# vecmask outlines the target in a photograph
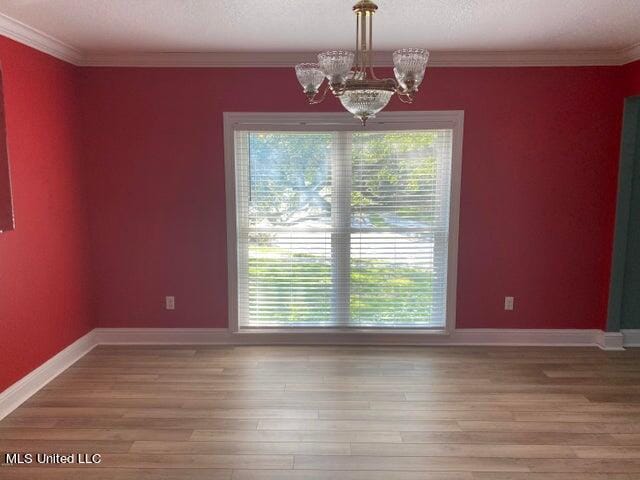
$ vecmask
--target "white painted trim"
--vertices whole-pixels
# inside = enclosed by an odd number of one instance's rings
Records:
[[[174,344],[178,345],[189,344],[231,344],[232,336],[227,328],[97,328],[93,330],[97,345],[112,345],[131,344],[135,345],[154,344],[158,345],[167,344]]]
[[[93,331],[80,338],[7,389],[0,393],[0,420],[10,413],[65,370],[95,347],[96,343]]]
[[[625,347],[640,347],[640,329],[622,329],[621,332],[624,338],[623,345]]]
[[[236,192],[235,130],[299,130],[362,131],[361,122],[346,112],[267,113],[263,112],[223,112],[227,237],[228,326],[232,332],[240,331],[238,315],[238,273]],[[381,112],[367,122],[367,131],[395,129],[452,129],[452,147],[449,224],[446,313],[445,330],[450,333],[455,327],[457,289],[458,241],[464,112],[460,110],[445,111]]]
[[[134,52],[116,53],[84,51],[0,12],[0,34],[67,62],[79,66],[147,67],[221,68],[244,67],[291,67],[300,62],[315,61],[317,52]],[[556,50],[534,51],[431,51],[429,67],[505,67],[622,65],[640,59],[640,43],[616,50]],[[375,52],[374,63],[378,66],[391,66],[391,52]]]
[[[620,56],[620,63],[625,64],[640,60],[640,43],[637,43],[621,50],[619,54]]]
[[[600,330],[564,329],[458,329],[449,334],[439,331],[423,331],[410,333],[399,331],[346,331],[326,330],[314,331],[306,330],[291,332],[285,331],[263,332],[232,332],[223,328],[172,329],[168,328],[153,329],[135,328],[99,328],[94,331],[98,344],[202,344],[235,345],[387,345],[492,346],[553,346],[600,347],[604,333]]]
[[[0,34],[67,62],[79,66],[152,67],[193,67],[212,68],[251,67],[292,67],[297,63],[316,60],[317,52],[134,52],[116,53],[84,51],[0,12]],[[596,50],[495,51],[431,51],[429,67],[505,67],[622,65],[640,59],[640,43],[620,49]],[[375,52],[374,63],[378,66],[392,66],[391,52]]]
[[[236,182],[235,169],[235,132],[233,125],[236,117],[231,113],[223,112],[224,146],[225,178],[226,208],[227,252],[227,277],[228,305],[228,327],[231,332],[238,332],[238,290],[237,285],[238,271],[237,248]]]
[[[601,349],[606,350],[610,350],[614,351],[619,350],[624,350],[623,345],[623,334],[619,332],[609,332],[599,331],[599,336],[598,343]]]
[[[454,344],[467,345],[510,346],[580,346],[589,347],[600,346],[599,341],[602,330],[588,329],[457,329],[454,333]]]
[[[82,66],[147,67],[178,67],[201,68],[264,67],[272,68],[285,67],[293,67],[296,63],[317,61],[315,52],[203,52],[199,53],[159,52],[141,52],[120,54],[88,53],[81,63]],[[429,67],[530,67],[553,66],[601,66],[622,65],[640,59],[640,47],[631,46],[621,50],[581,51],[433,51],[430,56]],[[381,67],[392,66],[392,52],[376,52],[374,56],[374,65]]]
[[[0,420],[9,414],[52,380],[98,345],[333,345],[455,346],[503,346],[597,347],[607,350],[623,350],[621,340],[624,333],[624,346],[640,346],[640,330],[624,330],[620,333],[606,332],[599,330],[561,329],[457,329],[448,334],[443,331],[421,331],[417,332],[395,331],[340,331],[333,330],[286,332],[280,331],[254,333],[234,333],[225,328],[96,328],[69,346],[0,394]]]
[[[126,54],[92,53],[87,55],[82,64],[84,66],[152,67],[178,67],[201,68],[231,68],[238,67],[243,68],[262,67],[266,68],[291,67],[303,62],[317,62],[317,54],[304,52],[143,52]]]
[[[533,67],[556,66],[596,66],[619,65],[625,63],[621,51],[615,50],[584,50],[570,51],[562,50],[552,51],[546,50],[544,51],[454,51],[444,52],[433,52],[433,60],[430,55],[429,66],[434,67]]]
[[[453,120],[452,131],[452,153],[450,178],[449,219],[447,265],[447,288],[446,309],[446,320],[445,329],[448,333],[455,332],[456,322],[458,271],[459,237],[459,227],[462,169],[464,130],[464,111],[452,111],[452,116],[448,121]]]
[[[82,63],[83,59],[83,55],[80,50],[57,39],[8,16],[0,13],[0,34],[30,47],[72,64],[78,65]]]
[[[227,122],[227,127],[239,126],[246,129],[270,131],[286,128],[290,130],[301,129],[309,129],[308,125],[313,125],[314,129],[339,130],[363,130],[361,122],[346,111],[336,112],[224,112],[224,117]],[[383,111],[367,121],[366,130],[386,130],[391,125],[395,128],[405,129],[416,128],[416,124],[429,125],[423,128],[456,128],[464,119],[464,112],[460,110],[453,110],[437,111]]]

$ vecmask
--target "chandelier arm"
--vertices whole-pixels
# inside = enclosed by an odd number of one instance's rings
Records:
[[[376,78],[375,80],[388,83],[392,85],[395,92],[399,94],[402,94],[407,93],[400,85],[397,80],[398,79],[388,77],[386,78],[380,79]]]
[[[321,103],[324,101],[330,88],[328,83],[326,83],[324,87],[322,92],[318,98],[317,93],[308,99],[309,104],[313,105]]]
[[[404,104],[409,104],[413,103],[414,99],[414,96],[410,93],[404,92],[396,89],[396,93],[401,102],[406,103]]]

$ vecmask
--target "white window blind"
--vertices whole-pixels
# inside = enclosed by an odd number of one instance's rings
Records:
[[[237,314],[240,328],[296,327],[383,328],[444,328],[446,315],[448,248],[452,158],[452,129],[349,131],[315,130],[311,127],[295,131],[234,129],[237,260]]]

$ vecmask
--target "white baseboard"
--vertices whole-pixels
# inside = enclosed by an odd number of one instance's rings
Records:
[[[194,329],[170,328],[101,328],[93,330],[98,344],[209,344],[236,345],[280,345],[284,344],[301,345],[447,345],[526,346],[578,346],[591,347],[595,346],[606,349],[619,347],[610,335],[600,330],[568,329],[550,330],[536,329],[458,329],[448,334],[437,332],[416,333],[390,332],[337,331],[267,332],[255,333],[251,332],[233,333],[223,328],[198,328]]]
[[[352,332],[315,332],[233,333],[225,328],[97,328],[72,344],[0,394],[0,420],[11,412],[97,345],[203,345],[343,345],[478,346],[543,346],[598,347],[605,350],[624,350],[623,346],[640,346],[640,330],[624,330],[620,332],[605,332],[600,330],[560,329],[458,329],[448,334],[440,333]]]
[[[601,349],[614,351],[619,350],[624,350],[623,343],[624,345],[624,336],[622,332],[611,332],[599,331],[599,337],[598,344]]]
[[[545,346],[588,347],[601,346],[600,340],[601,330],[573,329],[458,329],[452,335],[452,344],[471,345],[504,346]]]
[[[52,380],[96,346],[93,330],[73,343],[4,391],[0,393],[0,420],[9,414]]]
[[[126,344],[133,345],[156,344],[154,345],[173,344],[177,345],[192,344],[231,344],[232,337],[227,328],[97,328],[93,330],[98,345],[121,345]]]
[[[623,347],[640,347],[640,329],[624,329],[620,331],[624,335],[624,340]]]

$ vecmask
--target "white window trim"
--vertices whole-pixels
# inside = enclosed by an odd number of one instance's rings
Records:
[[[451,194],[450,198],[446,312],[445,327],[438,330],[430,329],[300,328],[272,329],[257,330],[253,327],[250,331],[239,329],[238,316],[238,274],[237,241],[235,155],[234,135],[235,130],[286,130],[291,131],[304,130],[312,126],[315,131],[324,129],[333,131],[346,130],[363,130],[359,121],[345,113],[245,113],[227,112],[223,113],[227,235],[228,317],[229,332],[249,335],[254,334],[288,334],[297,333],[309,335],[329,335],[338,333],[346,335],[372,335],[434,334],[449,335],[455,330],[456,316],[459,220],[464,111],[421,111],[417,112],[383,112],[367,122],[366,131],[386,130],[391,126],[406,129],[452,129]]]

